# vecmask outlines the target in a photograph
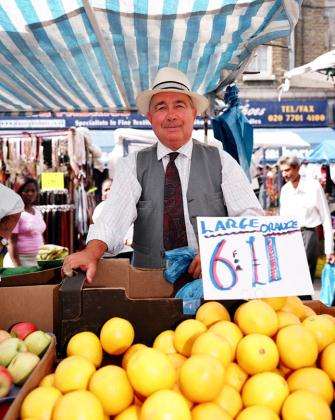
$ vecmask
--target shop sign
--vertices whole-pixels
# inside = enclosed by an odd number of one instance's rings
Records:
[[[120,128],[150,129],[151,125],[145,117],[139,114],[131,112],[124,112],[120,113],[110,112],[57,112],[53,113],[49,112],[45,112],[22,116],[8,116],[8,114],[0,114],[0,129],[8,130],[9,129],[64,129],[72,127],[86,127],[90,129],[110,129],[114,130]],[[256,101],[247,99],[241,101],[242,106],[242,110],[251,124],[255,127],[260,127],[264,128],[277,127],[281,128],[288,127],[315,127],[328,126],[327,113],[327,100],[275,101]],[[198,129],[204,127],[204,119],[198,116],[195,121],[194,128]],[[209,119],[208,125],[211,129],[211,123]]]
[[[267,297],[298,295],[310,295],[314,293],[309,271],[301,233],[297,220],[285,217],[276,216],[254,218],[250,217],[232,218],[203,217],[197,218],[204,293],[204,299],[247,299]]]
[[[271,127],[282,128],[287,127],[291,128],[314,127],[319,127],[328,126],[327,109],[327,100],[300,100],[264,101],[246,100],[242,102],[242,110],[251,124],[255,127],[269,128]]]
[[[49,190],[60,190],[64,189],[64,173],[62,172],[44,172],[42,173],[41,174],[41,189],[42,191]]]

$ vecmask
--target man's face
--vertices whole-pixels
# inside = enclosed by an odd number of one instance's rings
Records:
[[[102,186],[102,193],[101,195],[102,201],[106,200],[108,196],[110,189],[111,189],[112,181],[108,180],[109,181],[105,181]]]
[[[290,182],[288,181],[294,182],[299,179],[299,166],[290,166],[286,164],[283,164],[279,166],[282,173],[282,175],[286,182]]]
[[[149,111],[147,116],[158,139],[166,146],[173,150],[176,150],[188,142],[192,134],[193,126],[196,115],[196,110],[193,105],[189,96],[183,93],[169,92],[161,92],[153,96],[150,103]]]

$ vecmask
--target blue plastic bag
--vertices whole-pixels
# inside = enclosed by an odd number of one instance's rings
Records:
[[[164,276],[166,280],[173,284],[180,278],[180,276],[188,271],[188,268],[195,256],[195,253],[193,249],[188,247],[182,247],[171,250],[165,252],[166,265],[166,269],[164,271]]]
[[[321,279],[321,285],[320,298],[321,302],[325,304],[327,306],[332,306],[333,300],[334,300],[335,288],[335,265],[330,264],[326,263],[324,267],[322,272]]]
[[[186,284],[176,293],[175,298],[183,299],[183,313],[186,315],[194,315],[201,304],[201,300],[203,297],[203,284],[202,279],[197,279]]]

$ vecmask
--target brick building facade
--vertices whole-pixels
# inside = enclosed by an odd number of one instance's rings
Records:
[[[335,0],[303,0],[299,20],[292,35],[290,40],[286,38],[276,40],[267,45],[259,47],[254,58],[249,65],[246,72],[238,80],[241,98],[257,100],[278,100],[278,89],[284,80],[284,72],[292,68],[306,64],[327,51],[335,48]],[[283,94],[282,98],[291,99],[314,99],[328,98],[328,111],[329,125],[335,126],[333,107],[335,103],[335,85],[324,77],[314,73],[312,79],[307,75],[302,75],[291,80],[291,86],[289,91]]]

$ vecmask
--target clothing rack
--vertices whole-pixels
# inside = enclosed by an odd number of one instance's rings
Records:
[[[74,246],[74,228],[75,206],[71,204],[58,205],[50,204],[48,205],[40,205],[36,206],[41,212],[47,227],[46,231],[44,233],[44,242],[58,245],[69,248],[69,252],[73,252]]]
[[[68,189],[64,188],[66,189],[50,190],[40,191],[39,196],[39,205],[61,205],[70,204],[70,200],[69,193]]]

